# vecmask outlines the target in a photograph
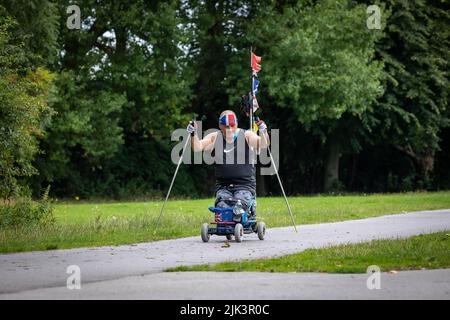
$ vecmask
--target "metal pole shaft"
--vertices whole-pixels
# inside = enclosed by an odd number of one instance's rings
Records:
[[[298,232],[296,226],[293,216],[291,208],[287,199],[287,197],[284,190],[276,165],[269,147],[267,146],[267,150],[268,150],[271,161],[275,169],[275,172],[279,183],[288,209],[295,232]],[[263,132],[262,135],[267,145],[267,140]]]
[[[173,177],[168,191],[164,202],[159,215],[156,225],[154,233],[155,234],[158,228],[160,220],[161,217],[167,201],[168,199],[173,185],[178,171],[184,156],[185,151],[192,135],[189,134],[185,144],[182,151],[182,154],[179,160]]]
[[[250,110],[249,114],[250,122],[250,127],[249,129],[253,132],[253,94],[253,74],[252,57],[253,53],[252,48],[251,46],[250,55],[251,79],[251,96],[252,100],[250,102]]]
[[[292,211],[286,196],[276,165],[269,147],[268,145],[267,148],[271,161],[275,169],[275,172],[286,203],[291,219],[295,232],[298,232],[296,226],[293,216]],[[252,82],[251,87],[251,94],[252,98],[250,112],[249,116],[250,120],[250,129],[253,133],[253,97],[253,69],[251,79]],[[262,135],[264,138],[266,145],[267,145],[267,140],[263,132]],[[251,46],[251,68],[252,66],[252,56],[253,52]]]

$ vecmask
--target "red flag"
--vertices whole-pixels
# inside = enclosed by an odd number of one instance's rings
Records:
[[[259,72],[261,69],[261,65],[259,63],[261,62],[261,58],[260,56],[256,56],[252,51],[251,60],[251,66],[253,71],[255,72]]]

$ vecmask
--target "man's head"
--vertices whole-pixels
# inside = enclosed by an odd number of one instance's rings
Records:
[[[229,110],[225,110],[220,114],[219,119],[219,127],[225,137],[229,139],[229,138],[233,138],[234,135],[237,129],[237,124],[238,126],[236,114],[233,111]]]

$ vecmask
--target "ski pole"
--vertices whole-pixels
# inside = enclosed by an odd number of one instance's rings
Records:
[[[191,135],[189,134],[182,151],[182,154],[179,160],[174,174],[168,191],[164,202],[159,215],[156,225],[154,233],[155,235],[158,228],[160,220],[161,217],[167,201],[168,199],[173,185],[178,171],[180,166],[185,152],[188,144],[191,138]]]
[[[283,187],[276,165],[269,147],[267,144],[267,140],[264,134],[264,132],[262,135],[264,138],[271,161],[274,167],[277,178],[283,194],[288,210],[290,214],[291,220],[294,228],[296,233],[298,233],[295,222],[293,216],[292,211]],[[259,117],[255,117],[255,121],[259,121]]]

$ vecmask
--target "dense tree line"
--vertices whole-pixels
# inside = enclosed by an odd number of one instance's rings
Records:
[[[236,0],[224,1],[176,0],[170,1],[102,1],[0,0],[0,108],[1,154],[0,159],[1,197],[6,198],[28,191],[38,195],[50,184],[52,195],[59,197],[108,197],[121,198],[159,195],[167,189],[174,167],[169,155],[174,144],[169,137],[174,128],[184,127],[194,115],[205,115],[204,128],[216,127],[218,114],[225,108],[239,110],[240,97],[249,91],[249,50],[251,46],[263,57],[259,103],[262,108],[260,115],[271,127],[280,129],[280,173],[290,194],[336,191],[381,192],[450,188],[449,156],[450,152],[449,69],[449,5],[443,1],[405,0],[378,2],[381,12],[381,29],[367,29],[367,7],[372,1],[329,0],[268,1]],[[205,165],[182,166],[174,191],[177,195],[194,196],[211,195],[213,182],[212,168]],[[258,176],[258,194],[279,194],[279,189],[274,177]],[[71,14],[67,9],[72,4],[78,5],[81,13],[81,29],[69,29],[66,23]],[[247,127],[246,118],[240,113],[240,123]]]

